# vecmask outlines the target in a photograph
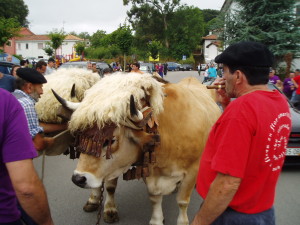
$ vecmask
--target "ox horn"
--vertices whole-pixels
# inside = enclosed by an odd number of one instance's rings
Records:
[[[53,89],[51,89],[54,95],[59,102],[65,107],[72,111],[74,111],[79,107],[80,103],[76,103],[68,101],[59,96]]]
[[[70,93],[71,98],[74,98],[76,95],[75,87],[75,83],[74,83],[71,90],[71,95]]]
[[[138,122],[142,120],[143,119],[143,115],[141,111],[137,110],[137,107],[136,109],[134,98],[132,94],[130,97],[130,113],[131,117],[130,119],[135,122]]]

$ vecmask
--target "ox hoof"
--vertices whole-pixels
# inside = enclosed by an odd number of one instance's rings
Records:
[[[92,212],[97,211],[98,207],[99,209],[99,204],[97,203],[90,203],[88,202],[84,205],[83,210],[86,212]]]
[[[106,211],[108,212],[104,212],[103,217],[104,222],[108,223],[112,223],[120,221],[119,220],[118,212],[116,211]]]

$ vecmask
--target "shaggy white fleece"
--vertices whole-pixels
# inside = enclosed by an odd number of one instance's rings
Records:
[[[41,97],[36,105],[36,110],[40,121],[50,123],[60,123],[61,119],[56,116],[57,110],[61,104],[57,101],[53,94],[51,88],[63,98],[67,100],[75,102],[79,102],[83,99],[85,91],[91,87],[98,81],[100,80],[100,76],[98,74],[88,70],[76,68],[72,68],[70,69],[59,69],[55,72],[50,75],[45,76],[47,83],[43,85],[43,93]],[[75,90],[76,95],[74,99],[70,97],[71,91],[73,84],[75,84]]]
[[[125,120],[130,116],[130,96],[133,95],[135,100],[136,106],[140,111],[142,109],[142,105],[140,101],[143,98],[149,97],[149,102],[153,110],[153,114],[156,115],[160,113],[163,109],[163,99],[164,97],[162,84],[154,79],[149,74],[127,73],[116,73],[112,75],[105,77],[85,93],[85,97],[84,99],[78,108],[73,114],[69,126],[70,131],[83,130],[97,123],[98,127],[102,127],[105,123],[110,121],[116,124],[124,124]]]

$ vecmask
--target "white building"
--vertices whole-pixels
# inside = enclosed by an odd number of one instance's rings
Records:
[[[214,62],[214,58],[221,53],[219,49],[220,45],[220,43],[217,39],[217,36],[213,34],[210,34],[202,38],[203,40],[202,50],[204,57],[205,63],[210,63]]]
[[[44,50],[44,49],[50,41],[50,38],[46,35],[38,35],[32,34],[34,35],[29,35],[18,37],[15,39],[16,51],[16,55],[20,55],[24,58],[28,58],[32,57],[37,58],[49,58]],[[67,35],[61,47],[57,49],[56,55],[60,58],[63,57],[68,60],[74,57],[75,51],[74,45],[75,46],[77,42],[83,41],[84,40],[73,35]]]

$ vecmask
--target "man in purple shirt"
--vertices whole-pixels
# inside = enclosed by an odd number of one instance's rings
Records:
[[[294,83],[293,83],[291,79],[295,77],[295,76],[294,72],[290,72],[290,74],[288,78],[285,78],[284,82],[283,83],[283,91],[286,96],[287,96],[290,100],[295,89]]]
[[[281,82],[279,77],[275,75],[275,69],[274,71],[271,67],[270,69],[269,76],[269,83],[275,84],[275,85],[280,83]]]
[[[23,209],[32,217],[35,222],[41,225],[53,225],[48,204],[48,202],[45,190],[35,170],[32,162],[32,158],[36,157],[37,153],[34,147],[30,136],[26,118],[22,107],[15,97],[8,92],[0,88],[0,225],[22,225],[20,218],[20,213],[17,208],[17,198]]]

